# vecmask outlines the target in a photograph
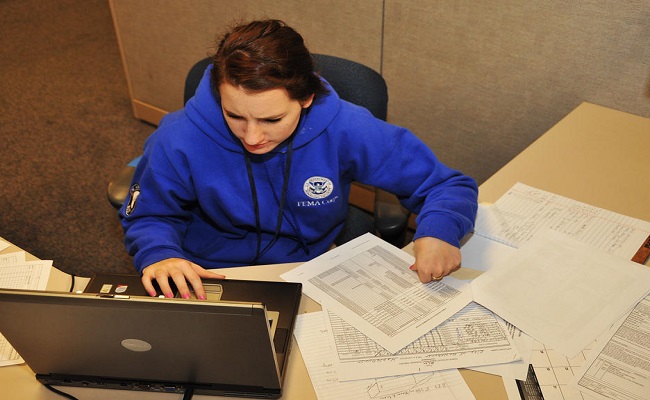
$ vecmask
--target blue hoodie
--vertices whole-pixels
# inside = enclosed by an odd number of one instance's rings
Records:
[[[375,118],[365,109],[342,100],[329,86],[330,94],[317,96],[311,106],[304,113],[294,134],[285,203],[280,230],[276,230],[287,165],[288,140],[265,155],[248,154],[251,169],[246,168],[246,158],[241,143],[230,131],[223,117],[219,97],[211,90],[210,66],[206,71],[194,97],[183,108],[164,117],[159,127],[146,141],[143,156],[136,169],[130,196],[120,212],[127,250],[133,255],[136,269],[141,272],[148,265],[172,257],[185,258],[205,268],[210,268],[306,261],[326,252],[343,227],[351,183],[355,181],[375,186],[396,194],[406,208],[417,214],[415,239],[424,236],[437,237],[455,246],[472,229],[477,209],[477,187],[474,180],[440,163],[430,149],[410,131]],[[276,242],[257,259],[258,246],[263,249],[277,236]],[[256,221],[253,188],[255,192],[259,210],[259,226]]]

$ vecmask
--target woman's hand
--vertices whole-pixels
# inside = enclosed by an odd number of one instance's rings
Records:
[[[174,296],[169,283],[169,277],[171,277],[177,288],[182,298],[186,299],[190,298],[190,292],[188,282],[192,287],[198,299],[206,299],[206,294],[200,278],[222,279],[226,276],[211,272],[187,260],[179,258],[169,258],[150,265],[143,269],[141,280],[146,290],[151,296],[155,296],[156,292],[153,286],[153,280],[155,279],[165,297],[170,298]]]
[[[460,267],[461,259],[460,249],[439,239],[431,237],[422,237],[414,240],[414,246],[415,264],[410,267],[410,269],[416,271],[421,282],[427,283],[433,280],[436,282]]]

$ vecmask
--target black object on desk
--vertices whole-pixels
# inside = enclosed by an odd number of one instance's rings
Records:
[[[533,366],[529,364],[529,367],[526,381],[517,380],[517,384],[520,394],[522,400],[544,400],[541,388],[539,385]]]

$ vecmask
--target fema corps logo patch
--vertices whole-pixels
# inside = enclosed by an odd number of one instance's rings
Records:
[[[125,208],[125,213],[127,216],[131,215],[135,208],[138,198],[140,194],[140,187],[138,183],[132,185],[129,192],[130,198],[128,203],[126,207]]]
[[[327,178],[318,176],[314,176],[307,179],[303,186],[303,190],[305,194],[309,197],[313,199],[322,199],[328,197],[332,193],[334,188],[331,180]]]

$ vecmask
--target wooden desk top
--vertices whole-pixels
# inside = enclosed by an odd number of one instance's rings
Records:
[[[481,185],[479,189],[479,201],[492,203],[518,181],[530,186],[632,217],[650,221],[650,185],[647,180],[650,173],[650,119],[587,103],[583,103]]]

